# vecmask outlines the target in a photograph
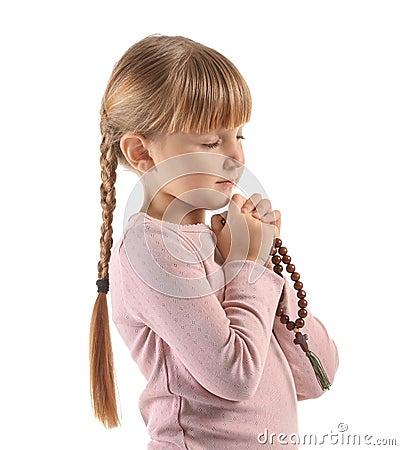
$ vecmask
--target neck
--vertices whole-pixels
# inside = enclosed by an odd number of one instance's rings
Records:
[[[185,225],[201,223],[205,223],[205,209],[193,209],[193,206],[177,198],[170,194],[160,190],[156,195],[151,198],[150,196],[145,194],[144,200],[140,211],[145,213],[160,220],[164,220],[168,222]]]

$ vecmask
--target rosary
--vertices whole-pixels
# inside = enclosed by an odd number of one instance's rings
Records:
[[[295,282],[293,287],[297,290],[298,304],[299,308],[298,313],[298,318],[294,321],[290,320],[289,316],[285,313],[285,308],[282,304],[283,300],[283,293],[280,298],[277,307],[276,316],[280,317],[280,322],[285,325],[288,330],[294,331],[295,335],[294,343],[299,345],[309,359],[321,388],[325,391],[331,387],[331,383],[327,376],[320,360],[313,352],[309,350],[307,342],[308,338],[307,334],[303,334],[299,331],[305,324],[305,319],[307,315],[306,308],[308,304],[306,298],[306,293],[303,289],[303,284],[300,280],[300,274],[295,271],[295,265],[290,263],[291,258],[287,253],[287,248],[282,246],[282,242],[280,238],[275,238],[273,246],[270,255],[272,255],[273,271],[283,278],[283,267],[280,262],[285,263],[287,272],[291,273],[291,280]],[[109,282],[107,278],[97,280],[98,292],[108,292]]]
[[[290,263],[291,258],[287,253],[287,248],[282,246],[282,242],[280,238],[275,238],[273,247],[271,251],[272,258],[271,260],[274,265],[273,271],[282,277],[283,266],[278,263],[282,262],[285,263],[287,272],[291,273],[291,280],[295,282],[294,287],[297,291],[298,305],[300,309],[298,311],[298,318],[294,321],[290,320],[289,316],[285,313],[285,308],[282,304],[283,300],[283,294],[282,294],[277,307],[276,316],[280,317],[280,322],[285,325],[288,330],[294,331],[295,335],[294,343],[299,345],[309,359],[321,388],[325,391],[332,386],[323,368],[320,360],[313,352],[309,350],[307,342],[308,338],[307,334],[302,334],[300,330],[305,324],[305,319],[307,315],[306,308],[308,304],[306,298],[306,293],[303,289],[303,284],[300,280],[300,274],[295,271],[295,265]]]

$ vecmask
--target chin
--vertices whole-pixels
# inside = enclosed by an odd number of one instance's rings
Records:
[[[232,196],[232,192],[223,192],[219,191],[209,188],[201,188],[182,194],[179,199],[186,202],[190,204],[196,208],[201,208],[209,210],[217,210],[224,207],[228,205]]]

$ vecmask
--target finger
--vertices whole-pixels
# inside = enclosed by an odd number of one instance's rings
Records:
[[[239,194],[234,194],[232,197],[228,207],[228,211],[227,213],[226,220],[230,220],[231,216],[239,213],[241,208],[245,202],[246,201],[245,197]]]
[[[279,210],[275,210],[273,211],[275,215],[275,220],[274,224],[275,224],[278,230],[278,238],[279,236],[281,225],[281,214]]]
[[[258,217],[263,223],[274,224],[276,224],[278,220],[278,219],[275,213],[272,211],[260,217]],[[252,216],[255,216],[255,213],[252,213]]]
[[[220,212],[221,219],[220,219],[222,226],[224,226],[226,222],[227,218],[228,211],[227,210],[225,211],[221,213]]]
[[[274,233],[274,237],[275,235],[274,239],[275,241],[275,238],[279,238],[280,236],[280,228],[277,226],[275,226]]]
[[[273,225],[273,229],[274,231],[273,236],[274,234],[274,240],[279,237],[280,231],[276,225]]]
[[[216,214],[211,217],[211,228],[214,233],[217,234],[221,231],[224,225],[224,222],[225,220],[221,214]]]
[[[260,216],[260,219],[264,222],[274,222],[278,220],[277,213],[276,215],[276,211],[269,211],[269,212]],[[253,215],[256,213],[252,213]]]
[[[279,210],[275,210],[260,218],[260,220],[264,223],[272,224],[276,226],[278,234],[277,238],[278,237],[279,237],[281,225],[281,214]]]
[[[242,207],[246,201],[246,198],[242,195],[238,193],[236,193],[231,197],[231,201],[232,201],[240,208],[238,209],[242,208]]]
[[[279,223],[280,226],[281,218],[281,214],[279,210],[275,210],[274,213],[275,211],[276,222]]]
[[[277,237],[281,236],[280,235],[281,223],[281,217],[279,212],[279,219],[277,219],[276,224],[276,225],[278,229],[278,233]]]
[[[270,212],[272,208],[270,200],[266,198],[264,198],[260,200],[256,206],[255,210],[251,213],[255,214],[258,213],[258,216],[261,217]]]
[[[256,204],[258,204],[262,197],[260,193],[253,193],[246,201],[243,205],[242,208],[242,212],[244,213],[249,212],[253,210]]]

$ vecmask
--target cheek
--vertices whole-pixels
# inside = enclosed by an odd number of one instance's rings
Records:
[[[229,203],[231,191],[227,190],[219,189],[215,186],[216,178],[215,176],[201,174],[197,174],[183,177],[174,181],[168,186],[167,191],[172,195],[180,200],[185,202],[191,205],[195,208],[204,208],[210,210],[217,210],[224,207]]]
[[[198,189],[207,189],[214,190],[217,177],[215,176],[201,173],[199,174],[193,174],[180,177],[169,183],[168,188],[168,192],[176,194],[181,194]]]
[[[176,161],[181,173],[187,175],[187,179],[192,183],[196,183],[199,185],[206,185],[211,181],[216,181],[216,179],[220,178],[224,172],[223,168],[227,158],[224,156],[218,154],[201,152],[197,152],[174,159],[174,163]]]
[[[168,191],[180,192],[201,187],[214,187],[216,181],[225,175],[223,169],[226,158],[220,155],[201,152],[181,154],[173,158],[169,158],[161,163],[158,167],[158,176],[165,180],[164,184],[168,179]]]

